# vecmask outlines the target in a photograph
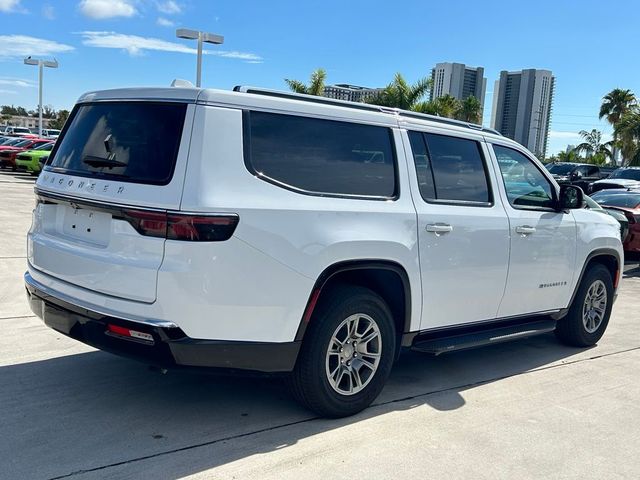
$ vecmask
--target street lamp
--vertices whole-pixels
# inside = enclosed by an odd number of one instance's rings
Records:
[[[58,62],[54,59],[53,61],[49,61],[38,59],[33,58],[29,56],[24,59],[24,64],[38,66],[39,70],[39,107],[38,105],[39,113],[39,136],[42,137],[43,124],[42,109],[42,102],[43,80],[43,67],[54,68],[58,68]]]
[[[197,71],[196,86],[201,87],[201,75],[202,53],[202,47],[203,43],[218,44],[222,44],[224,41],[224,37],[216,34],[181,28],[176,30],[176,34],[177,38],[196,40],[198,41],[197,46]]]

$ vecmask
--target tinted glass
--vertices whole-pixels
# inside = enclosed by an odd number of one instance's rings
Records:
[[[459,138],[425,133],[424,137],[426,141],[434,182],[436,199],[440,201],[456,201],[490,203],[491,199],[488,182],[479,144],[475,141]]]
[[[389,129],[383,127],[260,112],[250,112],[249,118],[250,157],[247,165],[257,174],[284,186],[302,190],[309,193],[385,197],[395,196],[395,163]]]
[[[503,179],[510,204],[517,208],[554,208],[554,203],[551,184],[538,169],[531,160],[522,154],[509,148],[493,145]]]
[[[41,145],[35,148],[34,149],[34,150],[45,151],[51,151],[54,145],[53,143],[46,143],[48,144]]]
[[[82,105],[73,112],[66,134],[59,140],[49,166],[68,173],[84,176],[112,178],[121,181],[155,184],[167,184],[172,176],[180,143],[186,108],[186,104],[125,103],[109,103]]]
[[[553,164],[546,167],[550,173],[558,175],[566,175],[570,173],[575,167],[574,165],[568,164]]]
[[[413,153],[420,193],[424,199],[436,199],[432,171],[425,141],[422,133],[414,132],[409,132],[409,136]]]
[[[597,176],[599,173],[599,171],[598,167],[588,167],[586,174],[586,176],[591,176],[589,177]]]
[[[640,193],[624,192],[613,192],[605,190],[602,190],[592,195],[593,200],[594,200],[602,206],[620,207],[629,208],[636,208],[640,203]]]
[[[633,169],[619,168],[612,173],[609,178],[616,178],[625,179],[640,180],[640,169]]]

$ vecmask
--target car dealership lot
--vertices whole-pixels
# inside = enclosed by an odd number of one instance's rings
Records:
[[[0,321],[4,331],[0,339],[0,440],[1,478],[180,478],[188,476],[203,478],[410,478],[419,477],[528,478],[635,478],[640,467],[640,339],[640,269],[628,266],[607,333],[597,347],[585,350],[562,347],[549,335],[504,345],[436,357],[413,353],[403,356],[374,406],[353,417],[335,421],[315,419],[290,398],[281,382],[262,378],[230,378],[182,372],[157,373],[138,363],[99,352],[48,329],[29,311],[22,283],[26,253],[25,234],[29,226],[33,199],[33,180],[28,174],[0,173]]]

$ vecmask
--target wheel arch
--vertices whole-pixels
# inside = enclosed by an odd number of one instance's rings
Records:
[[[617,289],[623,264],[623,259],[621,259],[618,251],[612,248],[597,248],[590,253],[585,260],[567,307],[558,314],[554,316],[559,319],[565,316],[573,302],[582,282],[583,277],[589,268],[594,264],[600,264],[606,267],[611,274],[615,290]]]
[[[330,286],[342,283],[362,286],[370,289],[382,297],[387,303],[392,312],[396,328],[396,334],[400,342],[402,335],[410,330],[412,310],[411,286],[408,274],[404,267],[395,261],[372,259],[345,261],[336,263],[326,268],[318,277],[310,294],[295,337],[295,341],[302,341],[316,307]]]

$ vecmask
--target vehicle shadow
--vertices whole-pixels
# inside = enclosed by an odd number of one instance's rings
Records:
[[[31,181],[35,182],[38,177],[29,173],[25,172],[12,171],[11,169],[0,169],[0,179],[9,179],[10,181],[17,180]]]
[[[583,351],[559,345],[552,334],[507,344],[434,357],[409,351],[400,358],[384,391],[372,407],[353,417],[337,420],[319,419],[290,399],[281,379],[270,377],[222,377],[182,371],[160,375],[141,364],[100,352],[83,353],[34,362],[0,367],[0,423],[4,427],[0,438],[0,458],[6,459],[10,478],[49,478],[99,469],[101,475],[118,472],[132,478],[179,478],[257,454],[270,452],[296,444],[300,440],[391,412],[425,406],[441,411],[449,411],[465,407],[464,392],[477,386],[561,362]],[[181,456],[170,455],[177,451]]]

